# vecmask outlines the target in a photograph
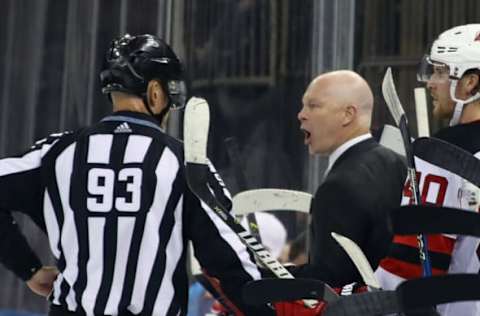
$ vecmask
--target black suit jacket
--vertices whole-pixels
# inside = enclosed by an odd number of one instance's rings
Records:
[[[378,265],[381,258],[386,255],[392,237],[388,229],[387,215],[389,210],[399,206],[403,187],[406,175],[406,168],[402,158],[392,151],[380,145],[371,138],[351,147],[338,158],[331,169],[322,185],[317,190],[311,209],[312,222],[311,226],[312,238],[310,245],[310,257],[309,264],[297,268],[293,271],[296,276],[320,279],[334,286],[341,286],[356,281],[361,282],[361,278],[355,267],[343,250],[331,236],[331,232],[336,232],[348,237],[357,243],[365,253],[370,263],[375,269]]]

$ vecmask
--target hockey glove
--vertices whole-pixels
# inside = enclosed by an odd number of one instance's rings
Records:
[[[321,300],[318,305],[313,308],[309,308],[304,305],[303,301],[299,300],[298,301],[286,302],[279,302],[273,304],[276,312],[276,316],[321,316],[326,307],[327,303]],[[344,286],[340,288],[334,288],[333,290],[341,296],[347,296],[353,294],[360,293],[368,291],[368,287],[364,285],[360,285],[355,282]]]

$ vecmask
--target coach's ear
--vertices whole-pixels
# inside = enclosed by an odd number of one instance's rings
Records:
[[[357,106],[353,105],[349,105],[345,106],[343,114],[342,126],[347,126],[352,123],[355,119],[358,111]]]

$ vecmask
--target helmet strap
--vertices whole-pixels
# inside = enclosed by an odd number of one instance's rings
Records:
[[[480,99],[480,93],[478,92],[469,98],[465,100],[458,99],[455,94],[456,92],[456,88],[458,83],[458,79],[453,79],[451,80],[450,89],[450,96],[452,100],[456,103],[452,117],[449,124],[451,126],[457,125],[459,122],[465,105],[477,100]]]
[[[458,124],[462,113],[463,111],[464,103],[462,102],[457,102],[455,105],[454,111],[451,120],[450,118],[449,126],[453,126]]]

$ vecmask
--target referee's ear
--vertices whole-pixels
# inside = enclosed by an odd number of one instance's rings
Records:
[[[161,83],[157,80],[150,80],[148,84],[147,91],[147,98],[148,104],[147,106],[151,109],[152,113],[157,114],[161,113],[168,105],[168,100],[167,96],[162,87]]]

